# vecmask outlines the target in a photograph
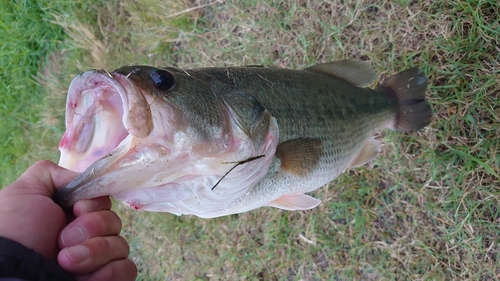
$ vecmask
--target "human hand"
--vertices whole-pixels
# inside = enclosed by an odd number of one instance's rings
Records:
[[[76,177],[77,173],[64,169],[49,161],[40,161],[31,166],[21,177],[0,192],[0,236],[14,240],[50,259],[58,261],[61,267],[74,275],[79,280],[135,280],[137,273],[136,265],[128,259],[129,247],[124,238],[118,235],[121,229],[121,221],[117,215],[110,210],[112,204],[107,196],[91,200],[84,200],[77,202],[73,208],[73,213],[68,216],[62,208],[53,202],[52,198],[56,188],[66,184]],[[76,217],[71,223],[67,222]]]

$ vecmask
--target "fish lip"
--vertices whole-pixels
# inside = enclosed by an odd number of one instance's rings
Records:
[[[119,94],[122,102],[122,109],[125,111],[124,105],[127,104],[127,92],[121,82],[124,79],[120,79],[123,75],[116,73],[110,73],[104,70],[95,69],[87,71],[76,76],[71,82],[68,89],[68,98],[66,108],[75,108],[76,106],[73,99],[82,95],[82,92],[90,88],[96,88],[99,86],[93,78],[98,78],[103,80],[113,86],[113,90]],[[66,127],[67,125],[75,111],[73,110],[67,110],[65,115],[66,119]]]
[[[80,74],[73,79],[68,89],[68,96],[66,104],[66,131],[61,140],[59,147],[61,154],[59,165],[75,171],[82,172],[95,162],[118,147],[121,143],[130,133],[125,126],[125,120],[128,114],[129,96],[137,95],[144,96],[127,77],[118,73],[110,73],[104,70],[93,69]],[[113,113],[109,116],[105,116],[102,120],[94,120],[102,112]],[[84,95],[93,96],[87,100],[88,105],[84,105]],[[104,108],[101,101],[109,102],[110,108]],[[87,126],[87,130],[79,129]],[[95,128],[98,124],[101,128]],[[100,133],[95,132],[101,129]],[[107,143],[108,139],[112,141]]]

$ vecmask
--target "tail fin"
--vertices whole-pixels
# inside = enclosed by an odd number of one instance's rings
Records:
[[[425,99],[425,94],[428,84],[426,78],[418,68],[411,68],[395,75],[383,82],[379,89],[379,90],[383,90],[395,96],[398,104],[398,111],[395,118],[393,128],[394,130],[402,132],[408,132],[418,130],[428,125],[432,116],[432,110],[430,105]]]

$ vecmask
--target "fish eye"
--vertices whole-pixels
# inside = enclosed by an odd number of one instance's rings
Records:
[[[172,88],[175,83],[175,81],[173,75],[167,71],[163,70],[157,70],[150,73],[150,76],[155,86],[156,87],[161,90],[168,90]]]

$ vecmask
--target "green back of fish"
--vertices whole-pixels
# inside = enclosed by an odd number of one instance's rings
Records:
[[[300,193],[312,191],[332,180],[351,164],[374,133],[390,124],[395,118],[398,108],[396,97],[385,91],[357,87],[353,83],[321,71],[280,69],[255,67],[243,67],[239,68],[214,68],[190,70],[189,74],[203,81],[211,81],[211,95],[221,96],[228,95],[242,95],[253,98],[253,106],[256,110],[243,110],[243,118],[251,123],[258,115],[262,107],[268,110],[277,121],[279,130],[279,143],[276,155],[270,170],[263,180],[237,201],[232,203],[228,209],[243,212],[266,204],[287,209],[307,209],[317,205],[318,200]],[[289,199],[289,194],[298,194],[298,198]],[[207,216],[218,216],[215,212]]]
[[[371,89],[358,87],[344,80],[325,73],[319,73],[306,70],[296,70],[254,67],[222,68],[200,69],[193,73],[203,77],[212,76],[212,89],[220,95],[231,92],[255,97],[278,121],[280,143],[293,139],[304,138],[315,138],[321,140],[326,153],[331,156],[340,155],[358,145],[359,141],[363,140],[374,131],[378,130],[395,116],[397,109],[396,100],[385,92],[378,92]]]

